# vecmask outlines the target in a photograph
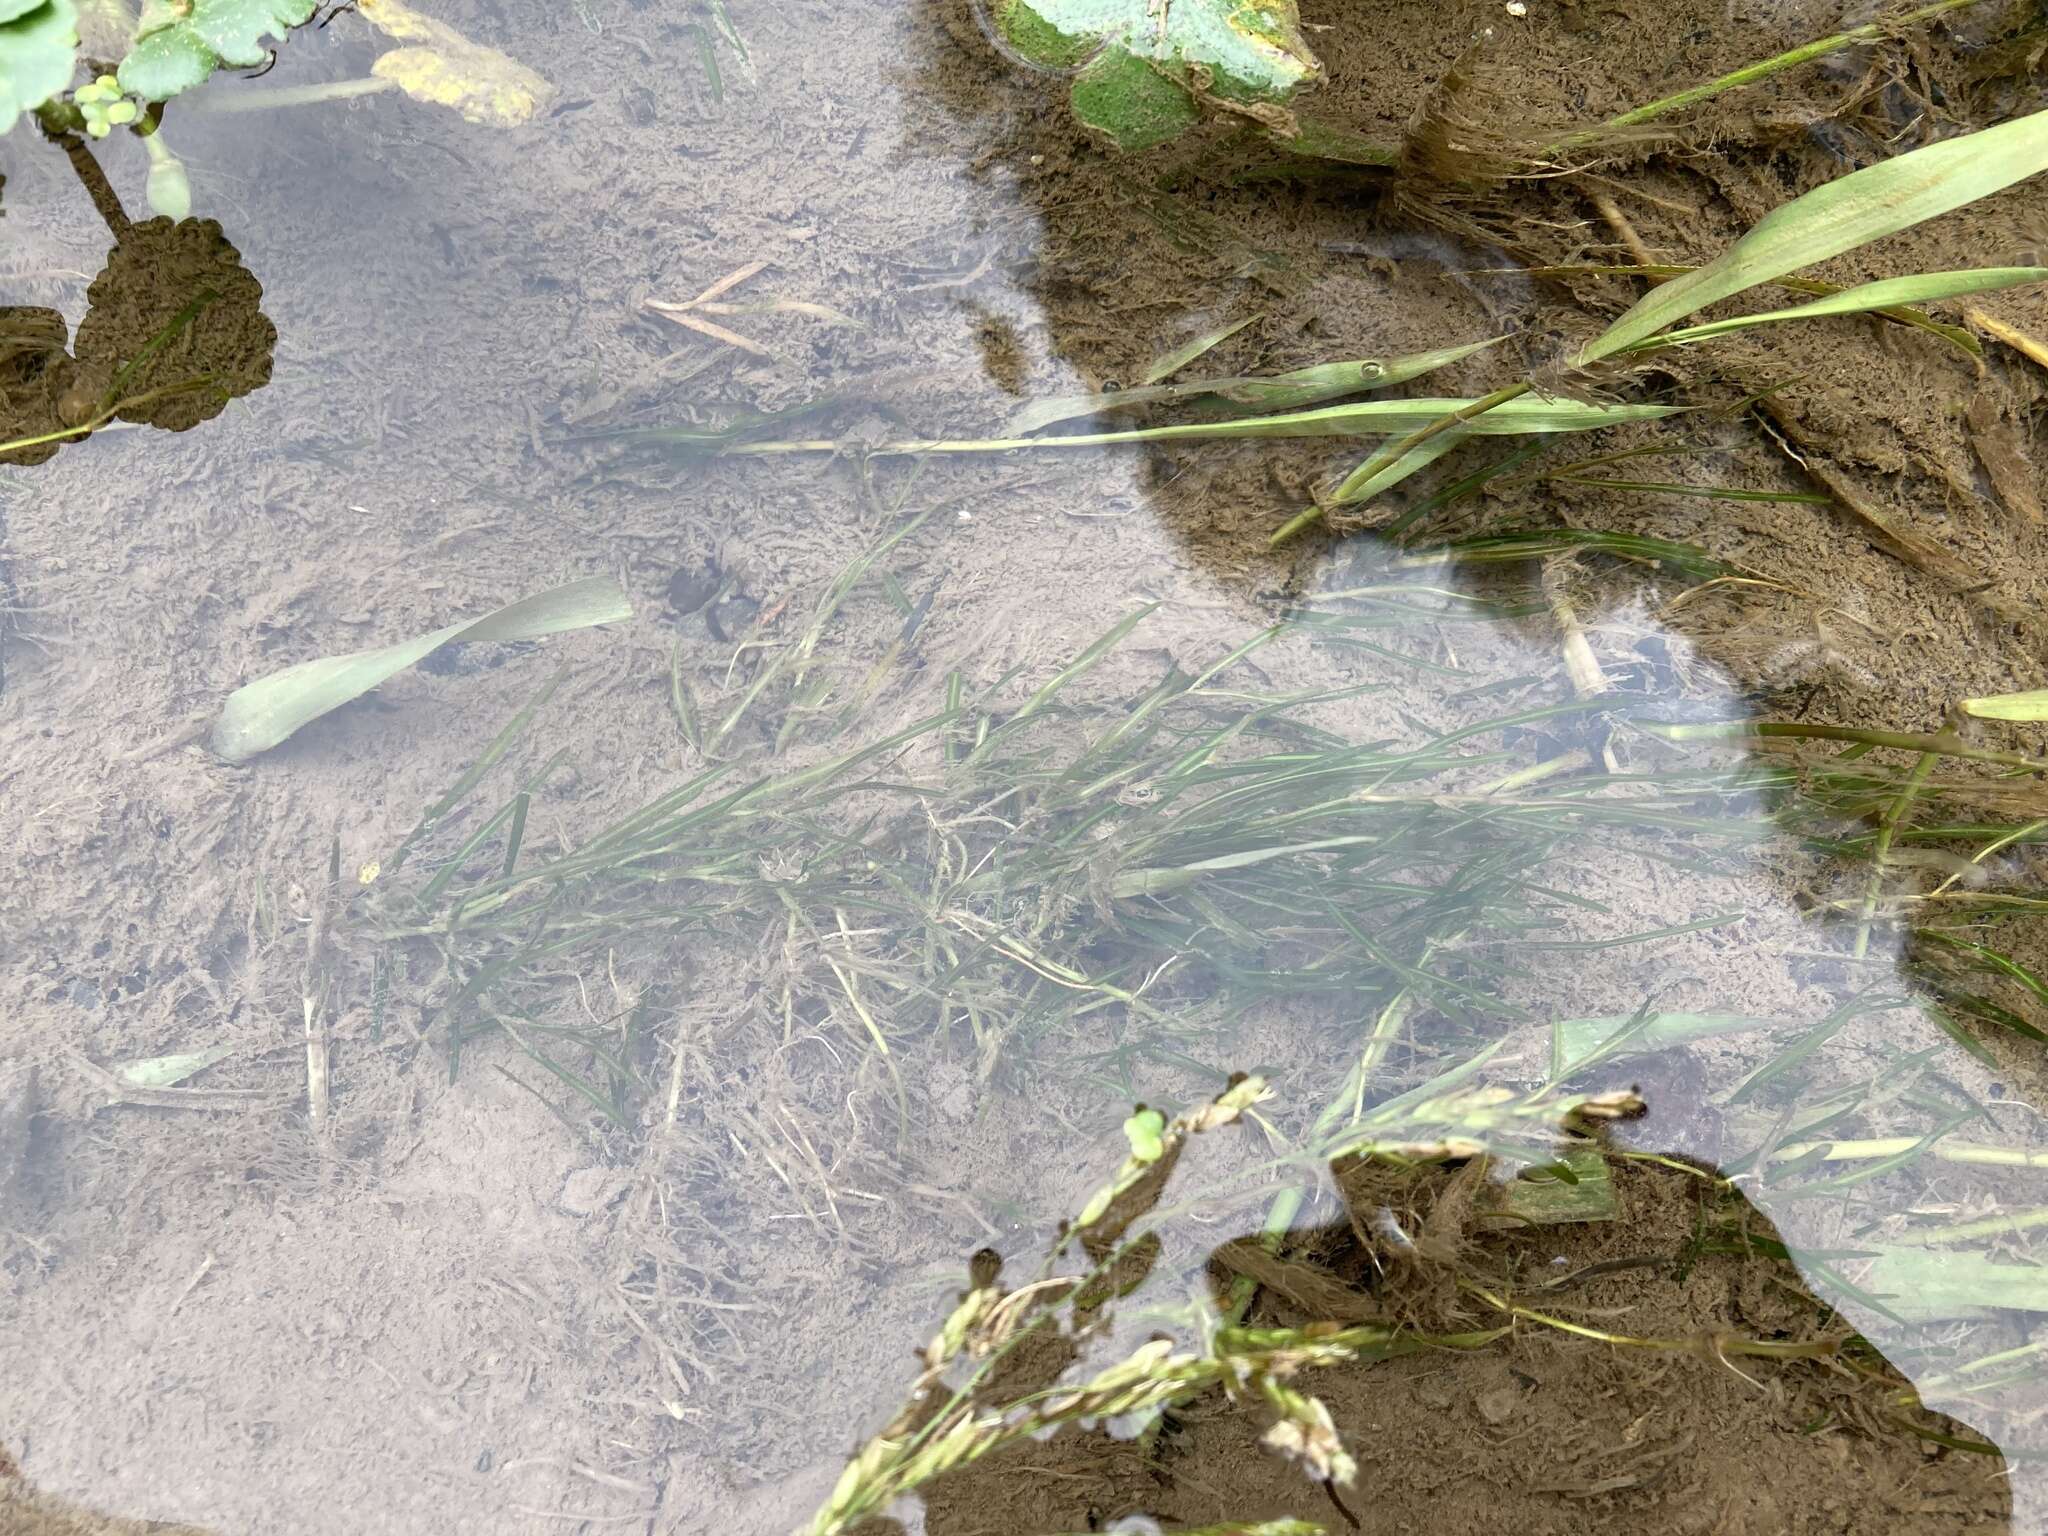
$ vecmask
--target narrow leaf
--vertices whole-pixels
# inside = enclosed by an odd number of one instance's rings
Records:
[[[1158,385],[1261,317],[1255,314],[1224,327],[1204,334],[1162,356],[1149,367],[1140,382],[1146,386]]]
[[[1632,349],[1678,320],[1751,287],[1847,252],[1993,193],[2048,168],[2048,110],[1936,143],[1834,180],[1772,211],[1716,261],[1653,289],[1578,355],[1580,367]]]
[[[1342,360],[1269,376],[1226,377],[1037,401],[1019,411],[1005,427],[1006,435],[1021,436],[1057,422],[1104,411],[1150,404],[1176,403],[1209,397],[1263,411],[1299,410],[1351,394],[1381,390],[1419,377],[1498,344],[1502,338],[1491,339],[1387,359]]]
[[[224,1044],[199,1051],[132,1060],[114,1066],[114,1075],[128,1085],[145,1088],[167,1088],[179,1083],[232,1054],[232,1048]]]
[[[1754,315],[1741,316],[1668,332],[1639,344],[1638,349],[1685,343],[1776,322],[1869,312],[2048,281],[2048,267],[1974,269],[1893,278],[1850,287],[1807,303]]]
[[[1884,1248],[1858,1280],[1903,1316],[1919,1319],[1950,1319],[1972,1317],[2000,1311],[2048,1312],[2048,1271],[2035,1264],[2006,1262],[1981,1251],[1904,1248]]]
[[[1415,397],[1381,401],[1368,401],[1238,420],[1178,424],[1100,433],[972,440],[925,440],[891,443],[877,450],[903,454],[985,452],[1038,447],[1074,447],[1180,440],[1333,436],[1399,436],[1424,429],[1475,403],[1461,398]],[[1470,419],[1456,430],[1469,434],[1502,435],[1584,431],[1669,417],[1686,408],[1660,405],[1600,405],[1531,396],[1506,402]]]
[[[1979,718],[2030,723],[2048,721],[2048,689],[1962,700],[1961,707],[1965,713]]]

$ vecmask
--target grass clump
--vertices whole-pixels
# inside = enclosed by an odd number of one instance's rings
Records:
[[[777,756],[709,762],[679,785],[566,852],[535,860],[518,845],[524,808],[552,770],[553,760],[410,883],[389,878],[424,847],[421,833],[384,863],[375,923],[385,938],[430,946],[456,986],[441,1022],[451,1064],[479,1030],[532,1031],[530,975],[573,956],[666,943],[683,936],[775,951],[762,1001],[782,1031],[834,1019],[883,1059],[898,1037],[965,1030],[986,1063],[1052,1035],[1095,1041],[1066,1065],[1128,1094],[1145,1059],[1227,1071],[1227,1061],[1188,1054],[1253,1010],[1284,1000],[1369,1019],[1402,994],[1475,1028],[1518,1015],[1501,997],[1519,946],[1550,936],[1574,908],[1549,890],[1546,867],[1565,845],[1714,836],[1724,814],[1753,790],[1743,775],[1568,775],[1508,792],[1489,790],[1521,766],[1522,751],[1492,745],[1504,732],[1539,741],[1589,730],[1601,706],[1578,700],[1471,713],[1450,728],[1361,741],[1324,723],[1389,683],[1284,691],[1247,681],[1260,654],[1306,644],[1436,677],[1445,669],[1402,645],[1417,623],[1483,627],[1542,610],[1516,594],[1484,599],[1438,588],[1427,565],[1319,601],[1191,671],[1176,667],[1128,698],[1079,697],[1152,611],[1139,608],[1035,689],[1019,694],[1009,678],[978,694],[954,673],[928,713],[878,740],[845,745],[854,722],[832,689],[869,697],[874,671],[849,686],[818,659],[818,637],[858,577],[837,582],[802,636],[764,657],[721,712],[690,705],[708,751],[734,747],[757,717]],[[422,825],[447,824],[476,786],[468,781]],[[807,736],[808,761],[786,761]]]
[[[1556,1128],[1667,1056],[1708,1044],[1741,1063],[1704,1094],[1721,1142],[1713,1189],[1734,1181],[1829,1214],[1780,1244],[1855,1321],[1801,1340],[1712,1340],[1721,1356],[1852,1362],[1875,1326],[1887,1350],[1924,1350],[1923,1320],[1890,1300],[1945,1264],[1946,1370],[2001,1357],[2014,1277],[1985,1264],[1989,1227],[1900,1217],[1910,1189],[1960,1179],[2004,1210],[2001,1178],[2028,1178],[2048,1157],[1998,1130],[1958,1067],[1999,1037],[2039,1038],[2040,977],[1978,926],[2034,910],[2018,860],[2042,828],[2000,804],[2048,764],[1960,737],[1748,722],[1666,723],[1633,694],[1566,696],[1547,674],[1492,682],[1411,648],[1421,626],[1463,634],[1460,652],[1552,609],[1509,573],[1565,551],[1696,582],[1732,579],[1729,568],[1684,545],[1571,531],[1485,536],[1389,559],[1208,660],[1131,683],[1126,646],[1155,615],[1140,607],[1036,685],[947,674],[924,711],[875,737],[863,725],[878,697],[905,708],[892,660],[844,662],[833,632],[849,601],[880,585],[911,521],[841,575],[790,642],[743,641],[753,673],[702,703],[672,678],[697,766],[677,784],[572,844],[537,852],[524,831],[562,758],[551,754],[493,803],[478,792],[543,716],[526,710],[378,870],[351,922],[384,942],[387,972],[429,979],[450,1072],[481,1035],[501,1034],[546,1074],[549,1100],[575,1133],[627,1143],[675,1115],[676,1079],[662,1092],[662,987],[629,979],[675,972],[679,952],[747,978],[717,1029],[818,1039],[893,1102],[899,1149],[913,1134],[912,1076],[940,1041],[1016,1087],[1061,1082],[1126,1102],[1254,1065],[1264,1023],[1313,1018],[1279,1101],[1249,1079],[1217,1101],[1265,1138],[1199,1196],[1206,1215],[1237,1211],[1260,1260],[1178,1320],[1176,1342],[1018,1388],[1002,1364],[1029,1334],[1092,1339],[1091,1282],[1195,1200],[1156,1205],[1157,1189],[1204,1116],[1131,1115],[1129,1158],[1025,1288],[976,1283],[928,1356],[919,1396],[861,1455],[815,1529],[837,1531],[939,1471],[1072,1420],[1149,1414],[1217,1386],[1266,1404],[1314,1478],[1341,1488],[1343,1463],[1295,1369],[1428,1348],[1480,1348],[1511,1327],[1570,1332],[1604,1348],[1707,1351],[1709,1343],[1571,1315],[1509,1274],[1451,1266],[1477,1327],[1390,1314],[1271,1332],[1249,1322],[1265,1262],[1284,1264],[1333,1167],[1483,1161],[1599,1184]],[[1602,1019],[1553,1019],[1541,989],[1562,959],[1743,922],[1743,904],[1645,920],[1595,894],[1585,875],[1630,860],[1689,876],[1736,877],[1790,849],[1843,877],[1816,910],[1815,963],[1836,968],[1835,1005],[1817,1019],[1641,1008]],[[1281,657],[1307,653],[1366,660],[1371,680],[1303,689],[1273,682]],[[620,1003],[607,1017],[564,1005],[563,975],[609,975]],[[1445,580],[1452,561],[1501,571],[1481,595]],[[1559,1220],[1599,1221],[1611,1206],[1572,1197]]]

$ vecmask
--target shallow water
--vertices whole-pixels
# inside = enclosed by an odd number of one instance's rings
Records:
[[[2011,503],[2042,463],[2040,374],[1860,321],[1665,380],[1710,404],[1800,376],[1799,447],[1986,578],[1983,590],[1881,554],[1831,505],[1630,494],[1523,465],[1415,526],[1264,547],[1355,440],[864,458],[894,440],[996,434],[1026,401],[1143,381],[1150,359],[1249,317],[1188,375],[1266,372],[1503,335],[1532,367],[1562,351],[1588,298],[1513,271],[1479,202],[1453,227],[1371,184],[1239,178],[1244,147],[1118,164],[1080,143],[1053,93],[989,55],[964,9],[729,6],[744,57],[714,20],[591,0],[562,12],[479,7],[448,19],[546,73],[559,94],[534,128],[498,133],[392,96],[249,113],[218,109],[262,90],[363,75],[379,45],[351,16],[292,37],[272,74],[178,103],[166,131],[276,331],[241,316],[206,363],[253,386],[214,420],[110,428],[1,475],[0,773],[20,857],[0,899],[11,1023],[0,1071],[0,1443],[50,1496],[225,1532],[797,1529],[897,1409],[982,1249],[1020,1286],[1126,1155],[1134,1105],[1199,1106],[1241,1071],[1271,1084],[1257,1118],[1192,1138],[1170,1181],[1122,1199],[1047,1272],[1109,1264],[1121,1296],[1017,1379],[1075,1384],[1161,1334],[1196,1350],[1233,1306],[1263,1327],[1389,1319],[1411,1338],[1502,1337],[1309,1374],[1361,1465],[1346,1512],[1260,1442],[1268,1406],[1202,1395],[1169,1416],[1002,1450],[893,1511],[908,1529],[1027,1532],[1291,1516],[1362,1527],[2039,1531],[2032,1254],[2042,1093],[2028,918],[1944,907],[1974,889],[2027,896],[2037,788],[1949,761],[1902,799],[1911,757],[1660,735],[1660,726],[1751,720],[1935,731],[1952,699],[2035,685],[2036,532]],[[1868,154],[1889,99],[1825,134],[1785,133],[1851,88],[1860,54],[1769,88],[1713,161],[1657,158],[1617,175],[1635,228],[1679,258]],[[1705,6],[1697,28],[1568,8],[1482,60],[1523,83],[1531,112],[1595,117],[1834,27],[1816,7],[1732,18]],[[240,768],[202,744],[228,692],[294,661],[392,642],[591,575],[618,579],[632,619],[536,642],[452,647]],[[110,240],[72,163],[21,128],[3,142],[10,325],[44,345],[55,310],[88,361],[87,290]],[[1499,8],[1317,18],[1334,94],[1391,137]],[[1641,479],[1816,495],[1754,417],[1705,414]],[[1607,1131],[1614,1193],[1538,1185],[1581,1218],[1551,1223],[1509,1174],[1549,1159],[1566,1097],[1631,1089],[1643,1110]],[[2025,206],[2006,198],[1835,278],[2019,256]],[[1535,185],[1512,208],[1546,261],[1612,261],[1617,237],[1576,189]],[[1455,1141],[1507,1104],[1492,1171],[1384,1176],[1347,1160],[1362,1144]],[[1521,528],[1612,531],[1704,546],[1704,566],[1550,546],[1513,560],[1464,538]],[[560,667],[563,677],[486,778],[413,842],[407,835]],[[172,1091],[109,1086],[124,1062],[226,1048]],[[1514,374],[1505,351],[1464,360],[1406,392],[1478,395]],[[144,157],[120,134],[97,150],[114,193],[139,213]],[[1392,503],[1404,510],[1513,448],[1474,443]],[[155,248],[129,265],[172,311],[187,258]],[[327,1045],[330,1104],[311,1123],[307,1012]],[[707,455],[705,439],[832,444],[837,451]],[[1650,443],[1617,432],[1551,454],[1549,466]],[[2024,294],[1985,307],[2038,336],[2043,308]],[[1970,743],[2025,752],[2038,732],[2000,728]],[[1396,62],[1359,107],[1360,55]],[[1400,1098],[1476,1062],[1454,1097]]]

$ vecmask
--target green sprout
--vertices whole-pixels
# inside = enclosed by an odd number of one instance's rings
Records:
[[[116,77],[110,74],[105,74],[75,90],[73,99],[83,116],[87,133],[96,140],[106,138],[115,126],[127,125],[136,121],[140,111],[137,104],[127,97]]]
[[[1131,1148],[1131,1156],[1135,1161],[1148,1164],[1158,1161],[1164,1151],[1165,1116],[1159,1110],[1141,1107],[1124,1122],[1123,1130]]]

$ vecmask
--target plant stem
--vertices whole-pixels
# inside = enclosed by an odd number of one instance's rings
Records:
[[[210,113],[235,113],[318,104],[399,89],[398,82],[376,76],[334,82],[243,91],[213,99],[205,100],[203,109]]]
[[[104,426],[122,411],[150,403],[156,400],[202,387],[213,381],[209,375],[149,391],[114,402],[83,423],[40,434],[0,442],[0,455],[68,439],[87,436]]]
[[[1867,957],[1872,920],[1875,913],[1892,845],[1900,825],[1913,800],[1918,796],[1941,753],[1929,750],[1920,755],[1903,786],[1888,806],[1879,827],[1872,849],[1872,865],[1859,917],[1859,923],[1853,953],[1858,960]]]
[[[65,132],[54,135],[55,141],[66,153],[79,179],[117,243],[125,237],[131,224],[104,172],[83,139],[72,133]]]

